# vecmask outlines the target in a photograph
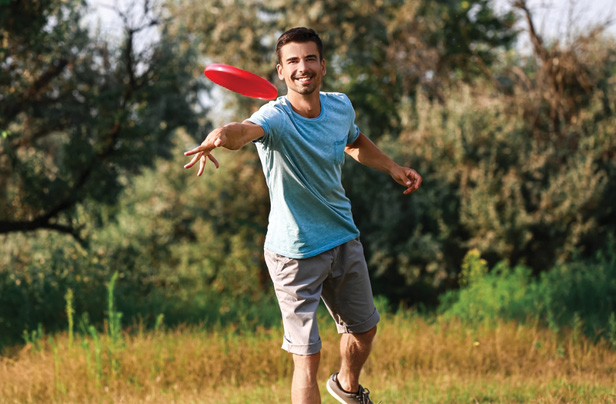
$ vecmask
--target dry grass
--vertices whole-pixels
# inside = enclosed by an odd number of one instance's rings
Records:
[[[52,342],[46,341],[40,351],[29,345],[9,357],[0,358],[0,403],[289,403],[291,358],[279,348],[281,331],[260,329],[253,332],[244,332],[231,328],[215,331],[202,331],[190,327],[165,331],[126,333],[120,345],[114,347],[106,336],[99,337],[100,365],[96,363],[96,342],[90,337],[77,337],[71,348],[67,334],[55,336]],[[388,403],[502,402],[549,403],[601,403],[616,402],[616,352],[603,342],[594,344],[573,331],[556,337],[549,330],[510,323],[471,330],[455,322],[427,324],[422,318],[398,315],[383,317],[372,356],[365,369],[362,382],[372,390],[375,402]],[[337,336],[329,319],[321,321],[323,346],[320,376],[323,381],[337,366]],[[334,403],[322,387],[323,403]]]

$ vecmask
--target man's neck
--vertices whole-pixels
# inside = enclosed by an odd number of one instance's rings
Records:
[[[320,91],[316,91],[311,94],[307,95],[303,95],[296,93],[289,93],[287,96],[293,110],[300,115],[309,118],[315,118],[319,116],[321,112]]]

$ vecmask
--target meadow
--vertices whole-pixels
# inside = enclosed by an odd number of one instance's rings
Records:
[[[111,299],[109,317],[100,331],[91,326],[74,331],[69,293],[67,308],[69,323],[67,331],[48,336],[41,330],[25,335],[26,345],[6,349],[0,360],[0,403],[288,403],[292,363],[290,356],[280,349],[282,330],[280,326],[264,327],[257,324],[231,324],[217,327],[191,326],[165,327],[162,315],[153,329],[145,329],[141,323],[119,330],[119,313],[114,312]],[[590,340],[579,327],[564,328],[556,332],[537,323],[521,323],[513,321],[493,321],[471,326],[457,319],[434,315],[419,314],[409,310],[388,311],[386,307],[379,307],[383,314],[372,355],[363,373],[362,383],[369,388],[376,403],[616,403],[616,350],[608,339]],[[338,366],[337,335],[334,326],[323,309],[319,321],[323,344],[320,372],[323,403],[335,404],[325,390],[324,381]],[[386,304],[379,298],[379,306]]]
[[[289,403],[292,358],[280,349],[282,330],[262,252],[268,218],[269,195],[255,148],[216,153],[222,169],[208,168],[203,178],[183,170],[184,153],[222,121],[243,120],[261,105],[260,101],[222,96],[202,78],[203,59],[233,64],[275,80],[271,51],[272,35],[290,23],[316,27],[327,43],[328,74],[323,90],[347,93],[357,111],[357,126],[397,162],[414,167],[423,176],[422,189],[410,198],[380,173],[349,161],[342,177],[362,239],[382,320],[372,353],[361,378],[376,403],[616,403],[616,65],[616,42],[599,27],[555,41],[537,36],[529,1],[519,0],[501,15],[486,1],[279,1],[265,14],[262,1],[168,1],[151,49],[141,52],[133,45],[142,32],[126,19],[115,28],[123,37],[113,41],[79,23],[90,10],[79,0],[0,1],[9,12],[1,13],[0,113],[0,403]],[[336,329],[323,309],[319,317],[323,347],[320,374],[323,403],[334,404],[323,385],[338,364]],[[516,36],[524,31],[534,40],[531,55],[515,50]],[[157,15],[154,1],[124,2]]]

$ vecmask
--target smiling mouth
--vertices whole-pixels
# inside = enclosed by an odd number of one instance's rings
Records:
[[[295,77],[294,80],[295,81],[299,82],[301,84],[306,84],[310,82],[312,80],[313,76],[303,76],[299,77]]]

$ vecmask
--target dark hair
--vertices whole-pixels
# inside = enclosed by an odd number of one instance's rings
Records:
[[[313,29],[302,27],[296,27],[288,30],[281,35],[277,41],[275,51],[279,64],[281,61],[281,48],[285,45],[292,42],[302,43],[309,42],[314,42],[317,46],[320,59],[323,59],[323,45],[321,40],[317,33]]]

